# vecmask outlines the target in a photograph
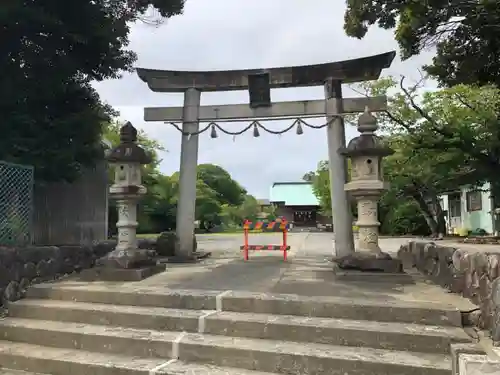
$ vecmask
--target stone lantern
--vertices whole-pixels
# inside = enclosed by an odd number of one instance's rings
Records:
[[[379,137],[374,134],[378,128],[377,120],[366,108],[364,113],[359,117],[357,129],[361,134],[349,142],[347,148],[340,150],[340,153],[351,159],[351,178],[344,188],[357,203],[358,217],[356,224],[359,229],[357,245],[355,252],[335,260],[339,267],[345,269],[354,269],[366,271],[402,272],[400,260],[390,258],[392,257],[380,249],[378,240],[380,223],[378,219],[378,203],[381,195],[388,185],[383,180],[382,158],[392,154],[393,150],[385,146]]]
[[[137,129],[128,121],[120,130],[120,144],[108,152],[107,160],[115,169],[114,183],[109,187],[110,198],[117,200],[118,221],[116,225],[118,230],[118,238],[116,248],[97,262],[98,267],[92,270],[95,276],[97,272],[98,279],[117,280],[139,280],[161,271],[166,268],[156,264],[155,250],[139,249],[137,245],[136,230],[138,225],[137,218],[137,203],[146,192],[146,188],[142,185],[141,174],[142,166],[151,162],[151,157],[137,143]]]

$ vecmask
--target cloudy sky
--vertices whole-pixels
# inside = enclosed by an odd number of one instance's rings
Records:
[[[130,48],[138,54],[137,67],[178,70],[212,70],[260,68],[321,63],[367,56],[398,49],[392,32],[373,28],[362,41],[345,36],[343,29],[344,0],[188,0],[183,15],[169,20],[158,28],[139,23],[132,27]],[[267,198],[272,182],[300,180],[303,174],[315,168],[319,160],[327,159],[326,130],[305,129],[304,135],[298,136],[293,132],[280,136],[261,133],[260,138],[253,138],[251,132],[235,138],[221,134],[218,139],[210,139],[208,132],[200,136],[199,163],[214,163],[223,167],[252,194],[259,198]],[[133,73],[119,80],[107,81],[96,84],[101,97],[120,111],[122,119],[130,121],[164,146],[169,151],[162,154],[161,170],[169,175],[179,169],[181,137],[177,130],[161,122],[143,122],[143,106],[182,106],[183,94],[154,93]],[[430,61],[431,53],[427,53],[402,63],[397,57],[391,68],[383,73],[397,76],[404,75],[410,79],[419,77],[418,68]],[[322,87],[272,90],[272,101],[324,99]],[[248,92],[202,93],[202,105],[248,103]],[[235,130],[244,127],[244,123],[226,123],[222,126]],[[356,135],[356,129],[347,125],[346,133],[348,140]],[[271,123],[274,129],[286,127],[291,121]],[[356,96],[348,88],[344,87],[344,96]]]

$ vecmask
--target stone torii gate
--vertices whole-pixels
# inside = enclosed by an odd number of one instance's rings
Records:
[[[335,251],[338,258],[354,253],[354,244],[349,200],[344,189],[347,176],[346,160],[338,151],[346,147],[344,121],[340,115],[347,113],[359,113],[368,108],[372,111],[381,111],[386,109],[386,97],[362,98],[343,98],[341,84],[359,82],[378,79],[382,70],[390,66],[396,53],[392,51],[383,54],[343,61],[314,65],[248,70],[204,71],[174,71],[137,68],[137,74],[153,92],[184,93],[184,107],[174,107],[144,108],[144,121],[182,122],[182,135],[180,170],[180,188],[176,224],[179,241],[179,257],[192,258],[198,155],[198,132],[200,128],[200,122],[209,122],[239,120],[326,117],[329,122],[327,134],[333,220],[335,236]],[[296,101],[272,103],[270,93],[271,88],[288,88],[323,85],[325,89],[325,100]],[[201,92],[230,91],[249,90],[250,104],[208,106],[200,106]]]

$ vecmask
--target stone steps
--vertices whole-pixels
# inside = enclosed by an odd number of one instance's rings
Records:
[[[90,352],[72,349],[61,349],[22,343],[4,341],[0,341],[0,361],[3,365],[31,371],[35,371],[41,368],[53,375],[156,375],[268,375],[272,374],[241,369],[198,364],[189,364],[181,361],[152,358],[139,358],[120,355],[114,355],[107,353]],[[14,370],[6,370],[6,375],[43,375],[23,372],[11,372]]]
[[[257,338],[299,342],[304,342],[395,350],[437,353],[448,354],[451,342],[469,342],[470,339],[461,328],[423,325],[409,323],[386,323],[382,322],[293,316],[228,312],[213,310],[188,310],[157,307],[123,306],[65,301],[28,299],[10,305],[9,316],[19,318],[50,320],[64,322],[76,322],[94,325],[107,325],[143,329],[194,332],[237,337]]]
[[[243,369],[290,374],[327,374],[332,369],[340,368],[349,375],[351,371],[359,374],[398,375],[424,374],[429,375],[449,375],[451,368],[451,357],[444,355],[385,350],[369,348],[358,348],[309,343],[307,344],[282,341],[221,336],[194,333],[146,330],[119,327],[91,325],[76,323],[36,320],[16,318],[8,318],[0,321],[0,332],[2,340],[19,343],[27,343],[66,350],[66,348],[78,349],[87,352],[107,353],[135,358],[156,358],[161,359],[178,358],[182,361],[230,367],[238,367]]]
[[[17,370],[8,369],[4,368],[0,368],[0,375],[44,375],[44,374],[29,372]]]
[[[85,284],[68,285],[62,284],[41,284],[31,287],[28,291],[27,297],[38,299],[46,299],[133,306],[156,307],[164,307],[180,309],[229,311],[234,312],[301,316],[386,322],[415,323],[427,325],[452,326],[462,327],[461,314],[455,307],[428,302],[413,302],[380,298],[372,299],[355,299],[340,297],[308,297],[290,294],[271,294],[234,291],[182,290],[173,290],[166,288],[129,287],[124,291],[121,285]]]
[[[461,313],[454,308],[433,303],[418,303],[392,299],[368,298],[361,300],[332,297],[305,297],[296,295],[251,293],[247,292],[174,290],[157,286],[149,287],[140,284],[80,283],[67,282],[37,285],[29,289],[27,299],[10,304],[8,317],[0,321],[0,353],[0,366],[55,375],[138,375],[147,374],[224,375],[279,374],[354,375],[451,375],[452,362],[449,354],[451,342],[471,342],[460,327]]]

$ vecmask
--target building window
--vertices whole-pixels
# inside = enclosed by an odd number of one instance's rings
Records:
[[[448,195],[448,208],[450,216],[450,218],[453,217],[461,217],[461,213],[462,211],[461,206],[462,204],[461,197],[460,193],[453,193]]]
[[[468,212],[475,211],[480,211],[482,208],[482,195],[480,191],[472,191],[466,193],[467,206],[467,210]]]

